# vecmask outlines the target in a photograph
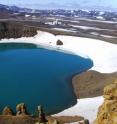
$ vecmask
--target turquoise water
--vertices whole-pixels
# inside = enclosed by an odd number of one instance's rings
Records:
[[[79,56],[64,53],[40,48],[37,49],[35,46],[27,48],[28,47],[22,47],[18,44],[15,44],[15,47],[13,46],[14,44],[2,45],[1,43],[0,48],[1,48],[0,53],[0,110],[2,110],[4,106],[8,105],[9,106],[13,108],[15,111],[15,106],[19,103],[24,102],[26,105],[30,113],[34,113],[38,105],[43,105],[46,111],[46,113],[51,114],[55,113],[67,108],[76,103],[76,98],[73,92],[71,81],[74,74],[79,73],[88,69],[92,67],[93,63],[90,59],[86,59]]]

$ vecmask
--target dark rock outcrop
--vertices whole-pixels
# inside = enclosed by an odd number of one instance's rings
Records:
[[[63,45],[63,42],[60,40],[59,39],[56,43],[56,45]]]
[[[9,22],[5,21],[7,22],[0,22],[0,39],[7,38],[14,38],[27,37],[31,37],[37,34],[37,30],[36,27],[34,27],[26,26],[20,23],[16,22]]]

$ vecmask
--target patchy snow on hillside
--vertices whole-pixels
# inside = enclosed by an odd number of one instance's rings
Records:
[[[78,31],[74,31],[69,29],[57,28],[52,28],[52,29],[60,31],[69,32],[76,32]]]
[[[112,21],[102,20],[94,20],[86,18],[78,18],[78,20],[82,21],[86,21],[93,22],[102,23],[113,24],[117,24],[117,22],[116,21]]]
[[[117,37],[108,35],[99,35],[106,38],[117,38]]]
[[[79,28],[85,30],[100,30],[98,31],[102,30],[106,30],[107,31],[109,29],[104,29],[95,27],[87,26],[74,25],[68,25],[74,27],[75,28]],[[110,30],[113,31],[115,30]]]

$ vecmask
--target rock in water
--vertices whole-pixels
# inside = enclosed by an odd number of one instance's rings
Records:
[[[115,83],[109,85],[104,88],[104,99],[105,97],[104,102],[102,105],[102,106],[99,107],[99,111],[98,112],[96,122],[95,120],[94,124],[117,124],[117,81],[115,81]]]
[[[12,109],[6,106],[3,110],[2,114],[5,115],[13,115],[13,113]]]

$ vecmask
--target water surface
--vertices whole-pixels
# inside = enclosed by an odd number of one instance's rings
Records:
[[[15,106],[19,103],[24,102],[27,106],[30,113],[34,113],[38,105],[42,105],[45,107],[46,113],[50,114],[51,113],[55,113],[67,108],[75,104],[76,102],[76,98],[73,91],[71,82],[72,80],[72,76],[77,73],[79,73],[88,69],[92,66],[93,62],[89,59],[86,59],[79,56],[64,53],[51,50],[49,50],[41,48],[36,48],[36,46],[27,47],[23,47],[18,44],[14,44],[10,43],[12,44],[0,44],[0,98],[0,110],[2,110],[4,106],[8,105],[8,106],[12,107],[15,111]]]

